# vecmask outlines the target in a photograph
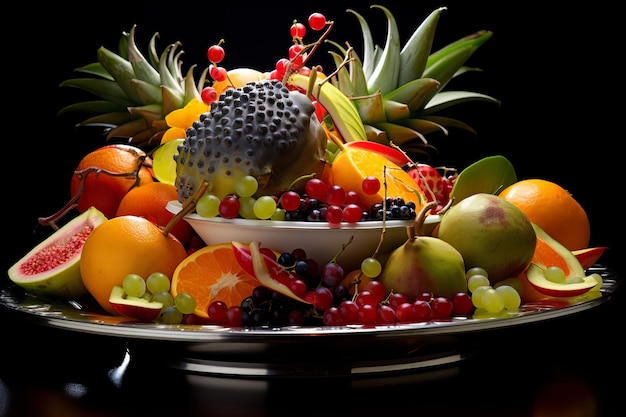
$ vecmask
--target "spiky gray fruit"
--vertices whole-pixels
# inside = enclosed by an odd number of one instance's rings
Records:
[[[177,163],[176,188],[181,202],[194,195],[204,180],[210,183],[207,191],[221,198],[235,192],[235,185],[240,178],[247,175],[255,176],[260,184],[256,195],[277,195],[288,188],[299,177],[309,174],[321,175],[324,167],[327,136],[315,114],[315,107],[309,98],[300,92],[289,90],[276,79],[249,83],[241,88],[226,90],[219,99],[211,105],[211,110],[203,115],[188,129],[185,141],[179,147],[175,159]]]

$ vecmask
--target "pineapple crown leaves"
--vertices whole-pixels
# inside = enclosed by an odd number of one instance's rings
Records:
[[[475,130],[465,123],[448,117],[434,115],[444,110],[462,103],[480,101],[499,104],[498,100],[488,95],[466,91],[442,91],[453,78],[470,71],[481,71],[464,65],[467,61],[493,34],[489,31],[478,31],[453,42],[432,53],[432,48],[438,22],[441,15],[447,8],[441,7],[434,10],[422,21],[404,45],[400,48],[398,29],[394,15],[383,6],[373,5],[385,13],[388,22],[387,37],[384,48],[375,45],[368,23],[363,16],[353,10],[349,10],[359,21],[363,37],[363,56],[362,61],[352,48],[345,48],[330,40],[325,41],[335,46],[338,52],[330,52],[338,70],[331,83],[353,100],[366,130],[368,139],[407,147],[419,152],[429,148],[425,135],[437,132],[447,135],[449,128],[453,127],[467,131],[475,135]],[[348,67],[339,68],[344,56],[350,53]]]
[[[100,126],[108,128],[107,139],[118,137],[129,138],[130,143],[140,146],[146,144],[157,143],[167,127],[165,116],[171,112],[182,107],[193,99],[200,99],[200,93],[205,84],[208,68],[204,70],[197,82],[194,77],[195,64],[184,74],[182,70],[182,51],[178,42],[168,45],[160,55],[157,51],[156,41],[160,34],[156,33],[150,38],[148,58],[139,49],[135,41],[135,25],[128,33],[122,33],[116,53],[102,46],[97,51],[97,61],[73,70],[85,76],[64,80],[59,86],[78,88],[92,95],[97,96],[100,100],[87,100],[65,106],[59,111],[58,115],[76,112],[90,114],[78,126]]]

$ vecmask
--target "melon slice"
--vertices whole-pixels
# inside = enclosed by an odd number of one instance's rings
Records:
[[[93,229],[107,220],[103,213],[93,206],[67,223],[30,251],[12,266],[8,269],[8,276],[13,282],[31,294],[49,296],[65,299],[75,299],[89,294],[82,281],[79,265],[83,245],[87,237]]]

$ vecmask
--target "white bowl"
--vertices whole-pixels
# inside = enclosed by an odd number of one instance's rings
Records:
[[[363,259],[373,254],[380,240],[382,229],[382,221],[368,221],[351,224],[345,223],[338,227],[331,227],[325,222],[256,220],[237,218],[231,220],[220,217],[206,218],[193,213],[185,216],[184,220],[188,222],[207,245],[235,241],[246,243],[257,241],[263,246],[281,252],[290,252],[298,247],[304,249],[308,257],[317,261],[321,266],[328,262],[340,251],[341,247],[353,237],[352,241],[336,260],[347,271],[358,268]],[[386,229],[380,253],[391,251],[405,242],[408,238],[406,227],[413,225],[413,220],[392,220],[386,222]],[[181,202],[171,201],[166,205],[169,211],[176,214],[182,209]],[[428,216],[424,224],[434,226],[439,220],[439,216]]]

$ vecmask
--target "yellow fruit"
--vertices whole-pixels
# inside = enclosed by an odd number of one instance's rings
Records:
[[[537,225],[553,238],[570,250],[588,248],[590,239],[590,225],[588,217],[585,211],[569,192],[559,185],[551,181],[540,179],[527,179],[516,182],[505,189],[498,195],[519,208],[524,212],[531,222]]]
[[[228,76],[224,81],[216,81],[212,86],[220,96],[226,89],[231,87],[238,88],[243,86],[249,82],[258,81],[269,78],[266,74],[255,69],[242,67],[243,68],[236,68],[232,69],[227,72]]]
[[[154,151],[153,158],[153,167],[154,175],[159,182],[174,185],[176,177],[176,162],[173,156],[178,154],[178,146],[184,142],[185,138],[178,138],[163,143]]]
[[[126,215],[107,220],[94,229],[85,242],[81,253],[80,270],[83,282],[89,293],[93,296],[103,309],[112,314],[117,314],[110,305],[108,300],[112,289],[117,285],[122,285],[124,277],[131,273],[137,273],[145,279],[153,272],[161,272],[171,277],[179,263],[187,256],[185,248],[171,233],[166,237],[162,230],[148,219],[137,216]]]
[[[402,197],[406,201],[413,201],[416,205],[415,212],[420,211],[426,199],[414,180],[400,167],[383,156],[365,149],[346,147],[336,156],[332,163],[332,180],[334,184],[339,185],[347,191],[356,191],[359,195],[359,204],[365,209],[369,209],[373,204],[381,203],[386,196],[393,198]],[[375,176],[380,180],[381,188],[378,193],[371,195],[364,193],[362,189],[362,181],[369,176]]]

